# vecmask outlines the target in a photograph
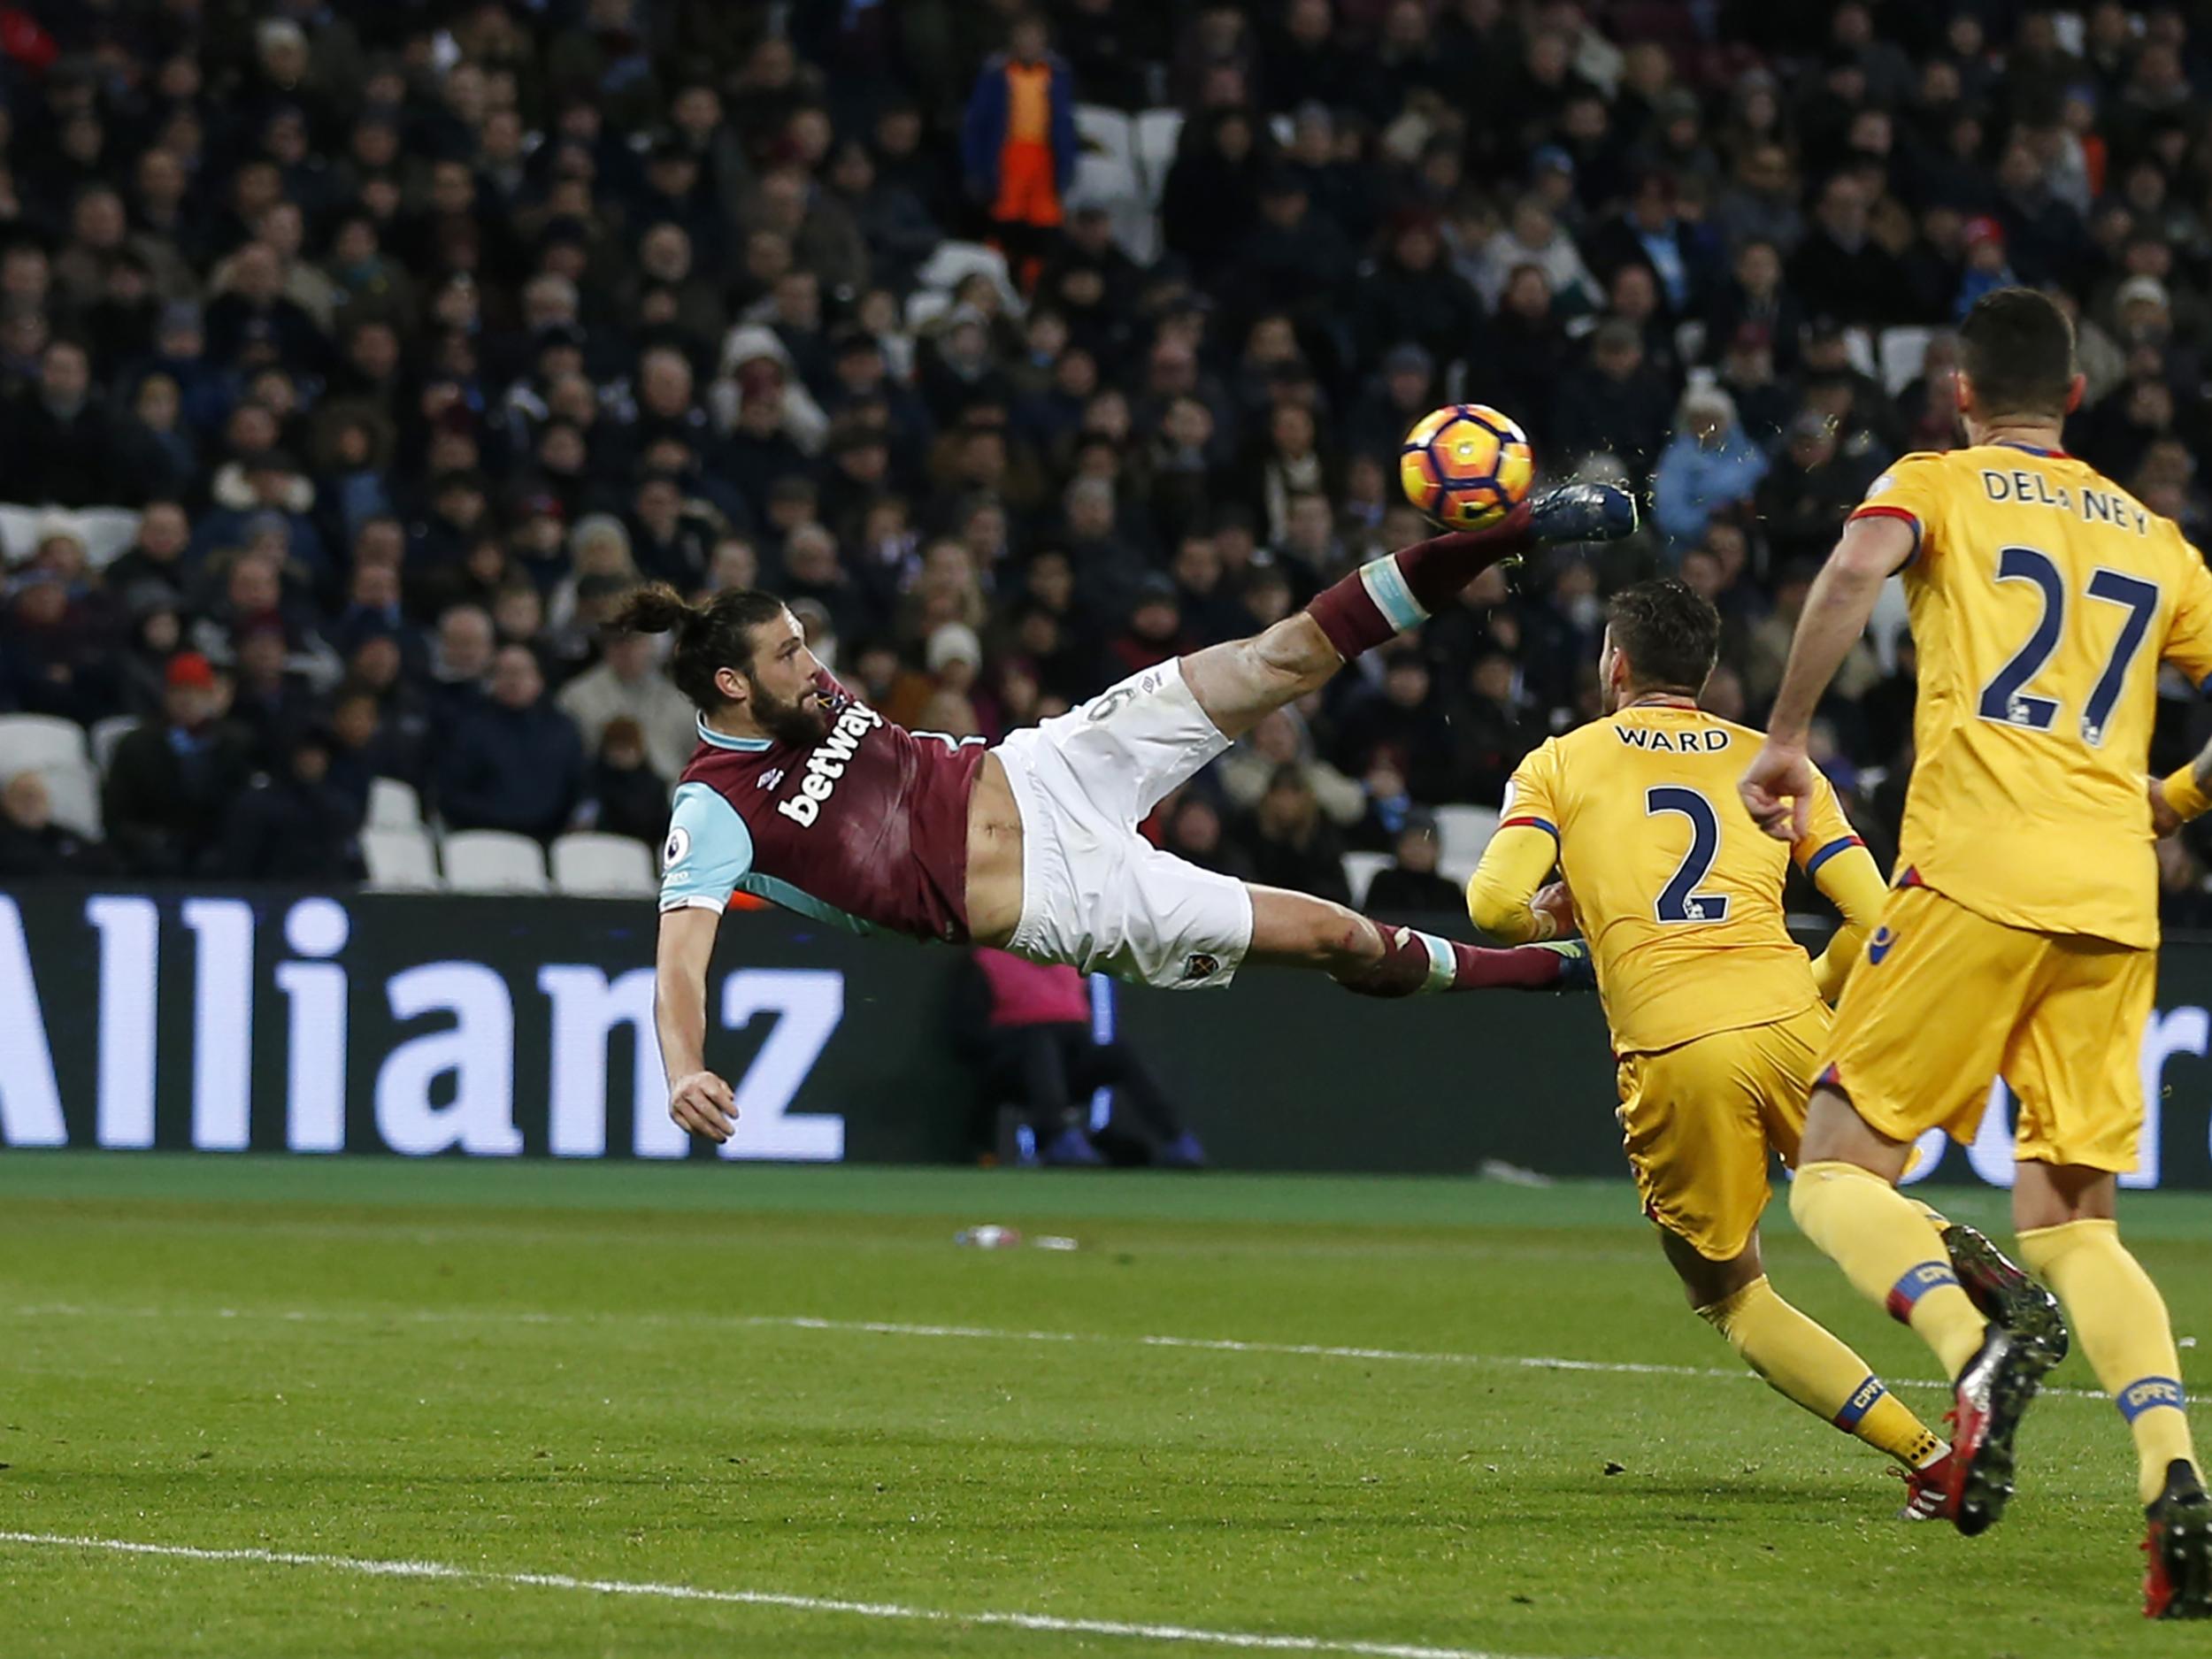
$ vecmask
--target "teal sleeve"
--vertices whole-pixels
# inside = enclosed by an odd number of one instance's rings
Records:
[[[664,850],[664,871],[659,902],[661,911],[695,906],[722,911],[738,881],[749,872],[754,851],[750,833],[739,814],[723,796],[703,782],[684,782],[675,794],[669,833]]]

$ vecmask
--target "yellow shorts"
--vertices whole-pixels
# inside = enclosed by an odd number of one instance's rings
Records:
[[[1770,1154],[1793,1164],[1820,1051],[1828,1035],[1830,1011],[1817,1003],[1785,1020],[1714,1033],[1662,1051],[1620,1056],[1617,1071],[1624,1142],[1647,1217],[1711,1261],[1730,1261],[1746,1248],[1770,1196]]]
[[[1929,887],[1894,889],[1839,1002],[1820,1077],[1846,1093],[1861,1118],[1881,1134],[1905,1142],[1938,1125],[1964,1144],[1977,1134],[1993,1079],[2001,1074],[2020,1101],[2016,1147],[2020,1158],[2122,1172],[2135,1167],[2144,1113],[2138,1056],[2154,994],[2157,952],[2080,935],[2047,934],[1994,923]]]

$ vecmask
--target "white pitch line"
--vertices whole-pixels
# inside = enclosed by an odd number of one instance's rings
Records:
[[[480,1310],[266,1310],[105,1307],[71,1303],[27,1304],[4,1310],[4,1317],[21,1318],[102,1317],[157,1319],[266,1319],[282,1322],[434,1325],[500,1323],[554,1326],[628,1324],[669,1326],[702,1325],[910,1338],[1045,1344],[1125,1345],[1164,1349],[1463,1367],[1494,1367],[1577,1373],[1747,1382],[1760,1380],[1748,1369],[1355,1346],[1291,1343],[1166,1334],[1088,1333],[794,1316],[604,1311],[580,1313],[493,1308]],[[1935,1379],[1883,1378],[1889,1387],[1948,1392],[1952,1385]],[[2099,1390],[2047,1386],[2039,1392],[2046,1397],[2108,1401]]]
[[[365,1577],[421,1579],[580,1592],[601,1595],[757,1607],[880,1620],[1010,1628],[1045,1633],[1109,1637],[1251,1651],[1355,1655],[1358,1659],[1512,1659],[1483,1650],[1417,1644],[1209,1629],[1173,1624],[1061,1617],[1011,1611],[959,1612],[889,1602],[872,1602],[757,1590],[722,1590],[680,1584],[589,1578],[558,1573],[502,1572],[433,1562],[368,1558],[245,1548],[213,1548],[104,1538],[0,1531],[0,1544],[87,1550],[145,1557],[313,1569]]]

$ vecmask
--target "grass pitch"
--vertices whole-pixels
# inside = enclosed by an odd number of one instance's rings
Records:
[[[956,1171],[7,1156],[0,1168],[0,1586],[7,1655],[1183,1655],[1251,1650],[1603,1659],[2203,1653],[2201,1628],[2141,1622],[2131,1451],[2108,1402],[2061,1395],[2039,1404],[2023,1432],[2023,1491],[2003,1527],[1980,1541],[1893,1520],[1899,1489],[1877,1458],[1750,1381],[1683,1305],[1624,1184],[1525,1190],[1458,1181],[996,1174]],[[1778,1208],[1770,1248],[1776,1283],[1900,1382],[1932,1374],[1930,1359],[1791,1235]],[[2131,1195],[2127,1219],[2186,1337],[2212,1326],[2212,1199]],[[1077,1237],[1076,1253],[956,1249],[955,1228],[987,1220]],[[1939,1194],[1962,1219],[1999,1223],[2001,1194]],[[63,1538],[217,1553],[132,1554]],[[2078,1359],[2053,1384],[2094,1386]],[[1939,1392],[1900,1390],[1932,1419]]]

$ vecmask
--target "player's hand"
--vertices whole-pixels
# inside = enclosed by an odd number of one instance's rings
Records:
[[[718,1144],[728,1141],[738,1120],[733,1089],[727,1082],[710,1071],[700,1071],[680,1079],[671,1092],[670,1115],[677,1124],[690,1133],[704,1135]]]
[[[1575,934],[1577,926],[1573,912],[1571,894],[1565,880],[1548,883],[1530,900],[1529,909],[1537,916],[1549,918],[1553,926],[1550,938],[1565,938]]]
[[[2184,820],[2167,803],[2162,779],[2152,778],[2147,782],[2147,794],[2152,811],[2154,836],[2162,839],[2174,833],[2181,826]]]
[[[1770,736],[1740,782],[1739,792],[1749,814],[1770,837],[1793,844],[1809,835],[1816,772],[1802,745],[1780,743]]]

